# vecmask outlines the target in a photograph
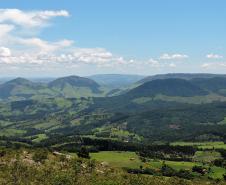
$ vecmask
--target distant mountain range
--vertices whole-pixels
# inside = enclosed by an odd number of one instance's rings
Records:
[[[124,88],[132,84],[137,82],[145,77],[146,76],[136,75],[131,75],[113,74],[104,74],[100,75],[96,75],[90,76],[87,77],[95,81],[101,85],[101,86],[105,86],[111,89],[112,89]]]
[[[108,79],[104,84],[87,77],[71,76],[54,79],[49,82],[35,82],[22,78],[17,78],[4,83],[0,85],[0,117],[1,121],[0,128],[0,135],[17,136],[21,136],[25,138],[36,138],[40,134],[50,137],[55,134],[66,135],[84,135],[104,138],[125,137],[136,141],[143,138],[154,141],[157,140],[170,141],[206,138],[210,140],[226,138],[226,75],[202,74],[166,74],[147,77],[137,82],[133,75],[129,81],[129,76],[121,76],[125,81],[126,87],[114,89],[114,82],[120,79],[120,76],[112,76],[112,81]],[[112,87],[109,85],[113,83]]]
[[[149,81],[131,90],[127,93],[127,96],[132,97],[145,97],[154,96],[160,94],[162,94],[168,96],[177,96],[186,97],[199,96],[206,95],[209,93],[198,86],[189,81],[181,79],[171,78],[169,79],[160,79]],[[225,77],[225,81],[226,83],[226,79]]]
[[[146,77],[141,80],[142,76],[134,75],[97,75],[89,77],[69,76],[55,79],[49,82],[45,82],[45,83],[37,81],[36,82],[22,78],[18,78],[5,82],[0,85],[0,99],[5,100],[17,100],[46,98],[61,97],[69,98],[92,97],[123,96],[127,98],[155,97],[161,95],[172,97],[183,97],[206,96],[210,94],[214,94],[218,96],[226,96],[226,75],[204,74],[167,74],[165,75],[159,75]]]
[[[52,97],[67,97],[65,98],[74,97],[83,97],[96,96],[100,96],[102,92],[99,85],[94,81],[90,79],[76,76],[71,76],[67,77],[59,78],[48,83],[41,83],[33,82],[23,78],[17,78],[13,80],[7,82],[0,85],[0,98],[3,99],[10,99],[17,100],[30,98],[34,98],[39,99],[37,98]]]
[[[224,74],[216,74],[200,73],[170,73],[168,74],[161,74],[145,77],[147,78],[144,78],[137,82],[139,84],[140,84],[150,81],[160,79],[177,78],[186,80],[190,80],[196,78],[207,78],[222,77],[226,77],[226,75]]]

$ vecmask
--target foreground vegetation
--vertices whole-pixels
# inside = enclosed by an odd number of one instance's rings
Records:
[[[145,161],[141,161],[141,160],[137,154],[133,152],[98,152],[100,153],[95,153],[91,154],[92,159],[94,159],[100,162],[105,162],[111,166],[120,168],[129,169],[149,169],[149,173],[157,175],[162,175],[158,173],[162,170],[163,165],[166,165],[174,170],[178,172],[185,169],[188,175],[190,172],[191,178],[201,178],[217,180],[223,180],[226,173],[226,169],[222,167],[218,167],[213,164],[205,162],[204,164],[201,159],[199,160],[189,162],[181,161],[174,161],[154,159],[149,159]],[[193,172],[194,166],[198,166],[209,170],[205,174],[201,174]],[[212,157],[212,156],[211,152],[208,156],[208,157]],[[185,175],[184,178],[188,178]],[[183,176],[180,177],[183,178]]]
[[[198,184],[203,185],[208,182],[204,179],[199,179],[187,180],[176,177],[162,177],[155,175],[134,174],[128,173],[124,170],[109,165],[105,163],[101,163],[92,159],[79,158],[73,155],[70,155],[57,152],[50,152],[42,149],[36,150],[25,149],[15,150],[11,150],[1,149],[0,167],[1,171],[0,176],[0,184],[4,185],[15,184],[23,185],[27,184],[60,185],[78,185],[82,184],[91,185],[157,185],[161,184],[166,185],[174,184],[177,185],[192,185]],[[207,184],[224,184],[224,182],[215,181],[211,181]],[[128,153],[120,154],[129,157],[134,156],[134,154]],[[124,157],[121,157],[122,163]],[[100,155],[107,155],[103,153]]]

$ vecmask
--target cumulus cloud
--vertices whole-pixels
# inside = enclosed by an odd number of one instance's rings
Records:
[[[216,68],[214,69],[221,67],[226,67],[226,63],[222,62],[219,62],[215,63],[205,63],[201,65],[201,67],[207,69],[211,69]]]
[[[11,57],[11,50],[8,48],[4,47],[0,47],[0,58],[2,58]]]
[[[150,59],[144,63],[144,64],[148,65],[152,67],[160,67],[163,65],[161,64],[160,63],[160,62],[156,60],[151,58],[152,59]]]
[[[73,42],[72,40],[67,40],[65,39],[60,41],[54,42],[50,42],[43,40],[39,38],[16,38],[18,39],[14,39],[14,42],[18,44],[25,45],[28,47],[32,47],[37,48],[41,51],[44,52],[53,52],[55,51],[63,48],[72,46]]]
[[[112,53],[108,51],[103,48],[78,48],[74,50],[73,55],[76,60],[79,61],[89,64],[90,63],[99,63],[97,64],[105,63],[105,62],[113,60],[113,55]]]
[[[4,24],[0,24],[0,38],[1,38],[6,35],[11,31],[15,28],[14,27],[13,25]]]
[[[35,52],[53,52],[59,50],[63,48],[72,46],[73,41],[67,39],[63,39],[59,41],[54,42],[50,42],[37,37],[35,35],[36,32],[32,32],[34,36],[30,38],[27,34],[27,29],[35,28],[33,29],[37,30],[37,28],[42,27],[48,24],[51,19],[55,17],[68,17],[69,13],[65,10],[53,11],[48,10],[44,11],[24,11],[17,9],[0,9],[0,46],[2,45],[10,47],[15,47],[21,48],[25,51],[35,49]]]
[[[67,64],[80,64],[105,65],[111,63],[117,62],[121,64],[125,64],[126,60],[125,60],[121,57],[117,57],[113,56],[113,54],[106,50],[102,48],[78,48],[66,53],[56,53],[48,52],[50,53],[44,52],[28,52],[30,53],[19,52],[11,54],[11,52],[8,48],[2,47],[0,49],[0,59],[7,57],[9,58],[6,60],[2,60],[1,63],[16,64],[22,64],[26,63],[31,64],[42,64],[46,63],[46,64],[50,63]]]
[[[0,61],[1,69],[19,70],[20,69],[29,71],[29,69],[38,71],[42,70],[46,71],[51,70],[72,70],[72,68],[84,67],[84,69],[97,70],[103,68],[107,69],[111,72],[117,70],[127,72],[131,70],[135,71],[140,70],[141,72],[153,69],[154,70],[166,67],[176,67],[176,65],[167,61],[160,61],[159,59],[139,60],[128,58],[116,55],[104,48],[80,48],[74,45],[74,41],[68,39],[64,39],[57,41],[50,41],[39,38],[35,31],[32,35],[26,35],[26,29],[37,30],[43,31],[41,28],[49,24],[53,17],[68,17],[69,13],[65,10],[55,11],[24,11],[16,9],[0,9]],[[174,55],[165,54],[160,58],[165,60],[176,59],[181,59],[188,58],[188,55],[172,54]],[[21,35],[21,31],[25,31]]]
[[[176,64],[172,63],[170,63],[169,66],[170,67],[174,68],[175,66],[176,68]]]
[[[161,56],[160,57],[161,60],[172,60],[177,59],[175,60],[187,59],[188,57],[188,55],[180,54],[168,54],[166,53]]]
[[[212,54],[208,54],[207,53],[206,58],[211,59],[222,59],[223,57],[223,56],[216,54],[210,53]]]
[[[54,11],[22,11],[18,9],[0,9],[0,23],[8,22],[19,26],[26,27],[38,27],[46,25],[47,21],[55,17],[68,17],[69,15],[69,14],[66,10]]]

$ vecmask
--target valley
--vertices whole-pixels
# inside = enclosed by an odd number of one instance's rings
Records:
[[[224,181],[226,170],[226,134],[225,120],[226,116],[226,97],[223,93],[226,89],[226,80],[225,76],[209,77],[206,73],[202,79],[199,73],[198,78],[193,74],[191,79],[184,79],[185,74],[177,74],[177,78],[163,77],[159,79],[155,78],[138,86],[131,83],[127,84],[117,96],[107,96],[107,92],[113,89],[103,87],[96,82],[87,78],[73,76],[56,79],[47,83],[34,82],[20,78],[3,83],[0,87],[2,89],[0,107],[0,143],[3,151],[12,148],[19,150],[35,150],[39,148],[45,148],[49,151],[59,151],[78,158],[80,152],[88,151],[88,156],[99,164],[106,163],[107,168],[112,167],[129,174],[137,174],[171,177],[207,181]]]

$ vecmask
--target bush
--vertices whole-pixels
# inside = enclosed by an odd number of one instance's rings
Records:
[[[191,171],[185,170],[180,170],[180,171],[176,173],[176,176],[180,178],[188,179],[192,179],[195,177],[189,172]]]
[[[41,162],[42,163],[47,159],[48,155],[48,151],[44,149],[39,149],[41,150],[37,150],[33,155],[32,159],[36,162]]]
[[[207,173],[207,169],[205,167],[199,166],[194,166],[192,169],[193,172],[200,173],[202,175],[206,174]]]
[[[172,176],[176,176],[176,172],[177,174],[176,170],[175,170],[169,166],[165,164],[164,163],[161,169],[162,175],[165,176],[171,177]]]
[[[62,173],[61,171],[61,173],[54,177],[53,182],[52,184],[55,185],[70,185],[74,184],[73,182],[73,178],[69,175],[65,173]]]
[[[224,159],[218,159],[214,160],[214,165],[220,167],[224,166]]]
[[[6,151],[4,150],[0,150],[0,157],[4,157],[6,155]]]
[[[81,147],[81,148],[77,154],[79,156],[77,157],[84,158],[90,159],[89,152],[86,147],[82,146],[84,147]]]
[[[226,182],[226,174],[224,174],[223,177]]]

